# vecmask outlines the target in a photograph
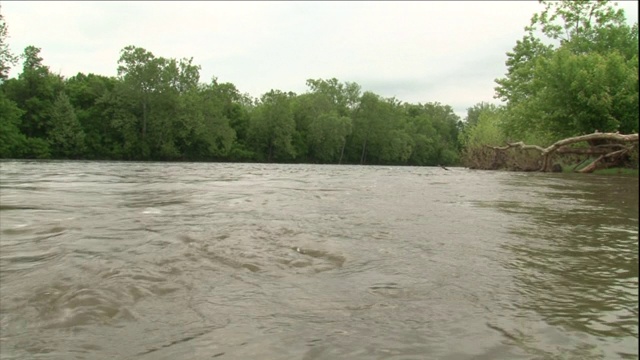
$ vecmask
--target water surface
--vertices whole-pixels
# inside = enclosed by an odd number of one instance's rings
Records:
[[[586,175],[488,172],[442,168],[243,164],[0,161],[0,358],[5,359],[339,359],[609,359],[638,358],[638,177]]]

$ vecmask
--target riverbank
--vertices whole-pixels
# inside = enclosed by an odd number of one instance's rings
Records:
[[[636,176],[636,178],[639,174],[639,169],[623,168],[607,168],[609,169],[605,169],[597,170],[593,172],[594,174],[605,175],[623,175]]]

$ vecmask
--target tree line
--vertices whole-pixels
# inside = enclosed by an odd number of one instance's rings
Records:
[[[330,79],[307,79],[308,91],[302,94],[272,90],[255,99],[241,92],[231,83],[221,83],[214,77],[208,84],[200,81],[200,67],[191,60],[160,57],[141,47],[128,46],[121,50],[116,77],[80,73],[68,78],[55,74],[44,64],[38,47],[28,46],[21,55],[22,71],[16,78],[8,78],[9,66],[18,60],[6,51],[2,60],[2,82],[0,86],[0,157],[7,158],[226,161],[236,161],[419,165],[455,164],[458,160],[460,120],[451,107],[438,103],[410,104],[362,90],[358,84]],[[3,21],[3,31],[6,36],[6,25]]]
[[[290,162],[341,164],[444,165],[462,164],[471,166],[486,155],[487,147],[518,141],[547,146],[563,138],[597,132],[638,133],[638,24],[628,25],[623,11],[607,0],[589,1],[540,1],[544,10],[533,15],[523,37],[506,56],[507,73],[496,81],[496,96],[503,104],[481,102],[469,108],[465,120],[460,119],[450,106],[434,102],[411,104],[362,90],[359,84],[332,79],[310,79],[306,81],[307,91],[301,94],[274,89],[256,98],[240,92],[233,83],[221,83],[215,77],[207,83],[200,80],[200,67],[190,58],[177,59],[158,56],[143,48],[129,45],[120,51],[116,77],[81,73],[67,78],[51,72],[40,56],[40,48],[27,46],[20,56],[12,55],[7,43],[7,26],[0,13],[0,158],[227,161]],[[22,62],[22,70],[17,77],[9,78],[9,69]]]

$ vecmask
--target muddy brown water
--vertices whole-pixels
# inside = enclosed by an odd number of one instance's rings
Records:
[[[638,177],[494,172],[422,167],[342,166],[247,164],[2,161],[0,165],[0,359],[580,359],[627,359],[638,358]]]

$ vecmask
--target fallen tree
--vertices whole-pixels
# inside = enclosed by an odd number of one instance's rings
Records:
[[[589,173],[598,169],[621,165],[629,160],[632,154],[638,152],[638,134],[600,133],[596,133],[562,139],[545,148],[537,145],[529,145],[522,142],[509,143],[505,146],[500,147],[487,145],[487,147],[494,150],[494,157],[490,167],[499,168],[502,164],[506,164],[509,158],[504,152],[511,149],[517,149],[524,151],[532,150],[539,155],[534,158],[528,157],[526,161],[517,162],[511,161],[509,167],[515,170],[530,171],[534,170],[546,172],[553,171],[562,171],[562,167],[553,161],[555,154],[587,155],[588,157],[576,165],[573,170],[580,173]],[[579,147],[571,146],[580,143],[587,143],[588,147]],[[579,170],[576,168],[590,160],[589,164]],[[637,167],[637,154],[634,161]],[[593,155],[598,157],[592,159]]]

